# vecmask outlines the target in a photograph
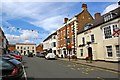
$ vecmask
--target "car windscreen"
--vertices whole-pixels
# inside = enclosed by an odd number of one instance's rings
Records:
[[[21,62],[15,59],[13,59],[9,60],[9,61],[16,65],[21,64]]]

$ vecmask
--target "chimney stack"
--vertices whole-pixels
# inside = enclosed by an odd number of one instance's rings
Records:
[[[97,19],[101,17],[101,13],[95,13],[94,16],[95,19]]]
[[[67,23],[68,19],[69,18],[64,18],[64,23]]]
[[[118,3],[118,6],[120,6],[120,0]]]
[[[82,4],[82,10],[87,10],[87,4]]]

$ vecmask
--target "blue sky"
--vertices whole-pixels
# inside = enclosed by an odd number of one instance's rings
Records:
[[[81,6],[83,3],[87,4],[88,8],[88,10],[93,17],[96,12],[101,12],[99,13],[104,14],[109,11],[117,7],[117,3],[115,2],[16,2],[12,1],[14,2],[3,2],[1,7],[0,8],[2,11],[1,10],[0,15],[2,18],[1,22],[0,20],[0,25],[5,33],[6,36],[10,44],[11,43],[16,43],[20,42],[25,43],[34,43],[38,44],[42,42],[48,35],[56,30],[62,25],[63,25],[63,19],[66,17],[71,18],[82,11]]]

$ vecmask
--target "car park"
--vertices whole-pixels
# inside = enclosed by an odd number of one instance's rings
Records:
[[[15,59],[7,58],[9,57],[2,57],[4,56],[0,57],[0,64],[1,68],[0,66],[0,72],[2,72],[2,80],[20,80],[22,77],[24,73],[23,70],[22,63],[19,61]]]
[[[45,57],[45,59],[57,59],[57,56],[53,53],[48,53]]]

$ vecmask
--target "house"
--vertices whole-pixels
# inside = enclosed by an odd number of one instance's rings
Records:
[[[68,19],[69,18],[64,18],[64,23],[57,31],[57,38],[58,36],[57,41],[57,46],[58,44],[57,49],[58,54],[63,55],[61,56],[65,57],[69,55],[76,54],[77,48],[76,49],[77,43],[76,39],[77,41],[77,31],[81,30],[84,24],[85,24],[91,21],[92,20],[93,20],[92,16],[90,14],[87,9],[87,4],[82,4],[82,12],[81,12],[73,17],[74,18]]]
[[[51,52],[57,55],[57,45],[56,40],[57,42],[57,32],[55,32],[51,34],[43,41],[43,50],[47,52]]]
[[[36,48],[36,53],[40,53],[43,52],[43,44],[39,44]]]
[[[17,51],[16,50],[16,45],[14,44],[9,44],[8,50],[11,52]]]
[[[36,44],[32,43],[16,43],[16,51],[18,51],[22,54],[20,55],[28,55],[29,53],[30,52],[34,54],[35,56],[36,54]]]
[[[84,25],[84,27],[82,29],[78,31],[77,35],[78,35],[77,39],[78,43],[77,50],[77,57],[81,59],[85,59],[87,56],[91,56],[93,60],[100,60],[109,61],[113,61],[115,62],[120,60],[120,7],[118,7],[118,8],[107,13],[101,16],[100,12],[95,14],[95,19],[88,23]]]

